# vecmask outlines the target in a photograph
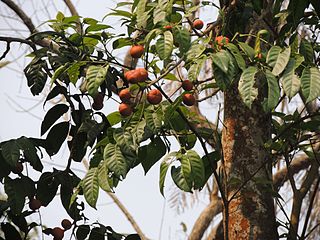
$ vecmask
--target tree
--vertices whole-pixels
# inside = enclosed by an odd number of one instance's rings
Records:
[[[43,104],[59,96],[64,99],[48,111],[41,125],[41,138],[22,137],[1,143],[1,176],[8,199],[2,208],[20,230],[27,234],[32,224],[27,227],[24,218],[33,211],[23,211],[26,197],[39,200],[43,206],[50,204],[60,186],[63,207],[75,222],[85,218],[81,213],[82,206],[79,199],[82,194],[87,203],[95,208],[100,188],[111,193],[120,181],[124,180],[131,169],[141,164],[147,173],[156,162],[161,161],[159,185],[162,194],[169,169],[174,182],[182,191],[189,192],[203,189],[212,175],[214,180],[214,188],[209,206],[199,217],[188,239],[201,239],[211,220],[222,210],[223,220],[208,238],[221,239],[305,239],[318,233],[319,220],[313,207],[319,197],[319,167],[318,150],[319,113],[318,100],[320,95],[319,48],[319,4],[314,0],[266,1],[220,1],[218,5],[211,1],[173,1],[167,0],[122,2],[105,17],[118,16],[122,22],[127,34],[121,34],[110,31],[111,27],[92,18],[84,18],[76,14],[69,17],[60,12],[49,23],[50,31],[38,31],[23,11],[10,0],[1,0],[24,21],[31,33],[30,38],[0,37],[8,46],[0,59],[4,59],[14,41],[31,46],[33,60],[23,69],[33,96],[40,94],[48,82],[51,87]],[[56,155],[66,140],[69,148],[68,163],[64,171],[43,172],[41,160],[43,154]],[[198,103],[215,95],[223,98],[223,123],[220,119],[220,109],[217,109],[219,122],[213,124],[201,113]],[[122,238],[110,228],[100,225],[74,225],[74,230],[92,239],[107,235],[109,240]],[[219,16],[204,28],[202,20],[195,20],[195,13],[202,7],[219,9]],[[90,156],[90,167],[85,177],[81,179],[69,169],[74,162],[81,162],[85,156]],[[292,193],[290,216],[284,208],[280,188],[288,180]],[[119,111],[110,113],[103,110],[104,102],[115,100],[117,94],[120,98]],[[25,175],[20,163],[41,173],[41,177],[37,180]],[[126,46],[131,46],[128,56],[122,61],[116,58],[116,51]],[[169,96],[162,86],[179,82],[179,89]],[[170,151],[170,140],[173,136],[180,146],[179,151]],[[13,232],[11,223],[2,223],[4,233]],[[276,218],[275,206],[284,214],[285,219]],[[195,145],[198,141],[204,154],[195,151]],[[66,112],[68,117],[67,121],[58,121]],[[52,234],[52,229],[45,229],[45,233]],[[16,173],[20,176],[12,178],[11,172]],[[287,111],[281,105],[287,102]],[[23,225],[14,218],[23,219]],[[130,234],[126,239],[138,237]],[[304,176],[299,180],[297,173]]]

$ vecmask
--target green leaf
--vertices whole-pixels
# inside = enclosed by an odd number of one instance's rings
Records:
[[[90,232],[90,226],[88,225],[82,225],[78,226],[76,233],[76,239],[79,240],[85,240],[89,234]]]
[[[243,42],[239,42],[238,44],[241,50],[248,56],[251,61],[254,59],[255,52],[253,48],[248,45],[248,44]]]
[[[222,50],[212,55],[212,60],[215,65],[221,70],[225,73],[227,74],[228,70],[228,66],[229,66],[230,59],[225,50]]]
[[[87,27],[85,31],[86,33],[91,32],[99,31],[105,29],[112,28],[111,26],[103,24],[93,24],[95,25],[91,25]]]
[[[313,48],[311,44],[308,40],[304,39],[302,39],[300,45],[300,50],[299,48],[300,54],[302,54],[303,55],[305,60],[307,64],[313,63],[314,57],[314,52]]]
[[[206,47],[202,44],[193,44],[189,50],[188,51],[186,55],[187,59],[187,61],[194,61],[201,56],[204,51],[205,51]]]
[[[96,208],[96,203],[98,198],[99,192],[98,172],[98,168],[97,167],[89,169],[86,175],[82,181],[82,184],[84,196],[87,202],[91,207]]]
[[[18,145],[16,140],[10,140],[3,144],[1,145],[2,151],[2,155],[8,164],[13,168],[15,168],[18,161],[20,157],[20,149]]]
[[[183,174],[182,170],[180,166],[178,167],[172,166],[171,169],[171,175],[173,180],[177,187],[186,192],[191,192],[191,188],[188,184]]]
[[[155,111],[146,110],[144,113],[144,116],[146,120],[147,127],[154,133],[158,133],[160,130],[162,126],[162,122],[163,116]]]
[[[273,69],[272,72],[275,76],[277,76],[283,72],[287,65],[289,61],[291,52],[291,48],[289,47],[284,50],[284,51],[279,54],[277,58]]]
[[[4,185],[5,193],[7,194],[8,198],[8,200],[7,200],[10,206],[11,211],[15,214],[20,214],[22,211],[24,206],[25,200],[25,192],[21,188],[20,179],[15,179],[13,180],[8,177],[6,177],[4,181]]]
[[[154,164],[160,160],[166,153],[166,147],[164,143],[160,137],[157,137],[151,141],[148,145],[140,147],[138,154],[139,159],[146,174]]]
[[[149,0],[139,0],[137,6],[136,12],[137,20],[137,27],[140,28],[144,29],[147,25],[148,16],[148,12],[146,12],[146,5],[148,1]]]
[[[268,96],[266,104],[267,104],[267,109],[270,110],[274,109],[277,105],[279,100],[280,95],[280,91],[278,81],[276,77],[268,70],[266,70],[266,77],[268,85]]]
[[[69,66],[66,70],[68,74],[70,81],[71,82],[75,85],[79,77],[80,71],[80,67],[86,64],[86,62],[77,62],[73,63],[70,67]]]
[[[197,61],[192,65],[191,66],[188,70],[188,79],[192,81],[194,81],[198,80],[198,76],[199,76],[202,69],[207,59],[208,58],[205,57],[198,59],[198,61]]]
[[[251,66],[246,69],[245,69],[241,75],[239,82],[239,86],[238,87],[240,95],[245,105],[251,109],[252,102],[255,100],[258,95],[258,89],[254,87],[255,79],[255,74],[256,74],[258,70],[256,67]]]
[[[306,98],[306,102],[309,102],[315,99],[320,96],[320,74],[319,69],[315,67],[310,67],[312,68],[305,68],[302,73],[301,80],[301,84],[302,92],[305,98]]]
[[[94,97],[97,95],[98,91],[98,89],[100,86],[105,80],[109,65],[108,65],[105,67],[92,65],[90,66],[89,66],[86,74],[87,86],[88,93],[93,97]]]
[[[190,33],[187,28],[181,27],[182,28],[179,27],[175,28],[174,29],[174,42],[178,43],[179,45],[179,49],[181,53],[185,53],[190,49],[191,43],[191,38]]]
[[[24,137],[20,137],[22,138],[17,139],[17,143],[22,151],[26,161],[29,162],[32,167],[36,170],[40,172],[42,171],[43,167],[43,166],[37,154],[37,150],[32,140],[28,138]]]
[[[122,119],[120,114],[119,111],[114,111],[116,112],[113,112],[109,114],[106,116],[111,126],[115,125],[120,122],[121,122]]]
[[[159,35],[162,31],[159,29],[154,29],[150,31],[146,36],[144,40],[146,47],[147,48],[152,40]]]
[[[104,154],[103,156],[105,163],[108,167],[111,172],[115,172],[114,173],[116,176],[125,178],[126,175],[128,171],[128,166],[126,161],[124,157],[118,144],[114,144],[110,143],[108,144],[107,144],[104,150]]]
[[[204,165],[202,160],[196,151],[192,150],[187,150],[186,155],[189,161],[191,166],[191,170],[192,176],[194,182],[193,185],[194,189],[200,189],[205,183],[205,170]]]
[[[39,179],[37,183],[37,200],[38,198],[41,202],[43,206],[47,206],[53,199],[55,197],[58,190],[59,183],[55,177],[56,173],[46,172],[44,172]]]
[[[45,116],[44,119],[41,124],[41,135],[43,135],[59,118],[63,116],[63,114],[67,112],[69,109],[69,107],[67,105],[63,104],[57,104],[50,109]]]
[[[267,64],[271,67],[274,68],[275,65],[278,57],[282,49],[280,48],[282,47],[276,46],[272,46],[270,50],[268,52],[266,59]]]
[[[291,58],[289,61],[288,65],[285,70],[280,79],[281,82],[285,93],[290,99],[299,91],[300,87],[300,81],[299,77],[295,74],[295,59]]]
[[[9,223],[3,223],[2,221],[1,226],[2,233],[4,234],[5,239],[10,240],[8,239],[20,240],[22,239],[19,233],[15,227]]]
[[[54,155],[58,152],[61,147],[61,146],[66,139],[68,135],[69,129],[69,122],[62,122],[53,126],[49,132],[45,141],[46,145],[46,150],[50,156]]]
[[[190,189],[192,188],[193,178],[191,172],[192,172],[191,168],[191,164],[189,159],[186,155],[182,155],[180,159],[179,159],[181,163],[181,171],[184,179],[186,183]]]
[[[156,49],[159,56],[161,60],[164,60],[170,58],[173,48],[173,36],[171,32],[169,31],[165,31],[161,37],[157,40],[156,45]]]
[[[164,195],[163,191],[164,187],[165,180],[167,172],[168,169],[171,163],[175,160],[177,154],[178,153],[174,151],[165,156],[165,157],[160,166],[160,171],[159,186],[161,194]]]
[[[61,75],[62,74],[65,72],[68,67],[69,67],[70,63],[64,63],[66,64],[62,65],[58,68],[57,68],[51,78],[51,86],[55,81],[55,80],[59,78]]]
[[[241,54],[237,46],[231,43],[229,43],[224,46],[231,52],[235,59],[238,66],[241,70],[244,70],[246,68],[246,64],[244,59]]]
[[[106,161],[101,161],[98,167],[98,180],[100,188],[107,192],[112,192],[112,190],[109,184],[108,175],[108,167],[106,163]]]

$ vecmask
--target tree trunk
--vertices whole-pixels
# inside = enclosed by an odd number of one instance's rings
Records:
[[[225,238],[230,240],[253,239],[278,239],[277,234],[273,199],[270,190],[272,182],[271,161],[270,154],[264,147],[264,143],[271,138],[270,130],[271,124],[271,116],[263,111],[261,104],[263,96],[259,96],[257,100],[253,104],[251,110],[243,104],[238,92],[236,82],[225,92],[224,107],[224,124],[222,136],[223,154],[223,163],[224,176],[223,180],[224,190],[229,203],[224,210],[224,224]]]

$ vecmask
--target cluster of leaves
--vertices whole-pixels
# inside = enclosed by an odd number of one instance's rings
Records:
[[[25,217],[31,212],[23,211],[26,197],[37,197],[45,207],[50,203],[60,187],[61,200],[66,211],[76,221],[86,218],[82,215],[83,204],[78,202],[78,195],[82,194],[89,205],[95,208],[100,188],[106,191],[112,191],[131,169],[141,164],[145,172],[164,157],[161,163],[159,186],[162,194],[167,171],[171,165],[171,177],[179,188],[188,192],[202,188],[215,169],[215,163],[222,156],[219,143],[211,154],[205,149],[205,155],[201,157],[193,148],[197,140],[201,141],[213,137],[213,132],[206,129],[196,129],[192,126],[203,121],[182,104],[181,95],[171,99],[162,92],[167,99],[156,105],[152,105],[145,101],[145,91],[153,87],[161,90],[161,83],[168,81],[180,81],[172,72],[182,61],[187,72],[188,79],[192,81],[198,93],[210,88],[228,91],[232,86],[236,85],[245,105],[250,109],[261,94],[265,98],[263,105],[266,112],[270,112],[276,108],[280,99],[286,95],[290,100],[300,91],[308,103],[320,95],[320,72],[315,63],[315,44],[305,38],[299,42],[297,35],[291,37],[290,44],[277,46],[267,44],[268,36],[264,29],[255,36],[255,46],[253,47],[243,41],[245,35],[237,34],[230,42],[219,45],[210,31],[208,35],[189,26],[190,18],[199,6],[194,6],[189,2],[165,0],[152,1],[142,0],[135,0],[131,2],[122,2],[105,17],[118,16],[127,27],[127,34],[114,34],[109,31],[112,27],[91,18],[82,18],[78,16],[66,17],[59,12],[54,20],[49,21],[52,30],[33,34],[29,39],[33,41],[38,41],[45,38],[51,40],[50,46],[41,48],[29,55],[34,58],[24,70],[32,93],[36,95],[42,92],[49,77],[51,88],[44,103],[56,98],[64,100],[50,108],[41,125],[41,135],[45,135],[45,139],[20,138],[1,143],[0,172],[9,198],[2,209],[10,209],[14,214]],[[142,59],[146,68],[157,80],[129,85],[122,71],[130,69],[115,58],[112,52],[134,44],[143,44],[146,50]],[[288,140],[288,147],[292,146],[291,140],[299,138],[297,145],[302,144],[309,132],[315,130],[317,119],[308,124],[295,115],[291,119],[287,116],[281,116],[283,124],[274,123],[276,139],[270,144],[271,148],[286,151],[283,142]],[[136,92],[135,110],[130,117],[124,118],[117,112],[94,111],[88,104],[99,94],[110,98],[124,87],[130,87],[131,92]],[[54,169],[50,172],[44,172],[36,182],[29,177],[20,172],[18,178],[12,179],[10,174],[20,160],[35,171],[42,172],[41,159],[44,151],[50,156],[57,154],[66,140],[70,153],[66,169],[62,171]],[[72,162],[80,162],[89,152],[90,168],[82,181],[70,169]],[[213,70],[213,82],[199,81],[199,76],[209,61]],[[169,136],[175,137],[181,148],[173,153],[170,149]],[[288,127],[300,123],[305,124],[306,135],[302,136],[297,129]],[[87,225],[83,229],[85,237],[89,235],[90,229]],[[121,9],[126,5],[132,6],[130,12]],[[99,230],[105,235],[107,229],[100,226]],[[292,139],[284,138],[283,129]],[[263,88],[267,89],[267,95],[259,92]],[[90,236],[96,232],[93,227]]]

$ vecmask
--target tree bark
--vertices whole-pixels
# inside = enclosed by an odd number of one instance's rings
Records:
[[[269,152],[264,147],[264,143],[271,138],[270,130],[271,124],[271,116],[265,113],[262,108],[261,103],[263,96],[259,96],[250,109],[243,104],[237,89],[237,84],[233,84],[225,93],[224,105],[225,107],[224,126],[222,134],[223,155],[223,159],[222,163],[224,171],[223,185],[225,193],[229,202],[228,206],[224,210],[224,231],[228,233],[224,239],[236,240],[249,239],[278,239],[277,234],[273,199],[270,193],[270,189],[272,181],[271,160]]]

